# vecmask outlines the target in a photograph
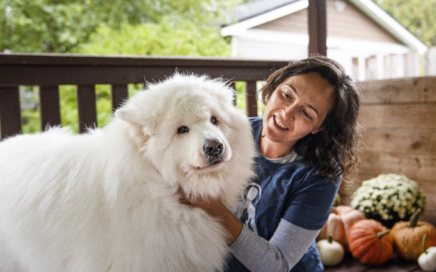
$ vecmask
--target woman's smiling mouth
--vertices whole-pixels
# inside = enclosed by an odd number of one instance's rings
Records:
[[[277,117],[278,116],[274,116],[274,120],[276,125],[283,129],[287,129],[286,130],[288,129],[285,125],[281,123]]]

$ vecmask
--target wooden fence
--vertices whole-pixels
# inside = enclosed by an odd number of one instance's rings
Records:
[[[209,75],[213,77],[222,77],[231,81],[246,81],[247,87],[247,111],[249,116],[257,116],[256,89],[256,81],[265,80],[273,71],[286,65],[286,61],[265,61],[222,58],[152,57],[91,56],[56,54],[0,54],[0,124],[2,138],[21,132],[21,123],[19,85],[39,85],[39,94],[41,125],[43,129],[50,125],[57,125],[61,124],[59,96],[59,85],[68,84],[77,85],[77,94],[80,132],[84,132],[87,127],[92,127],[96,122],[96,107],[95,84],[111,84],[112,109],[116,109],[127,96],[127,85],[159,80],[174,73],[175,71]]]
[[[353,58],[352,65],[352,75],[355,80],[365,81],[381,79],[407,78],[423,76],[436,76],[436,47],[431,47],[425,54],[421,56],[416,52],[412,51],[405,54],[399,54],[375,55],[365,58]]]
[[[77,85],[80,131],[84,132],[85,126],[92,126],[96,119],[95,92],[94,84],[112,84],[112,108],[116,109],[127,96],[127,84],[160,79],[176,71],[208,74],[213,77],[222,77],[230,80],[247,82],[247,110],[249,116],[257,116],[256,89],[256,81],[264,80],[275,70],[287,64],[287,62],[210,58],[167,58],[80,56],[70,55],[0,54],[0,125],[2,138],[19,133],[21,129],[19,85],[40,85],[40,94],[41,127],[45,128],[47,124],[55,125],[60,123],[59,95],[58,86],[62,84],[70,84]],[[422,218],[436,225],[436,77],[382,80],[359,82],[363,90],[363,102],[359,119],[364,128],[364,145],[362,149],[361,165],[354,186],[340,189],[344,204],[349,203],[351,195],[362,181],[384,173],[403,174],[418,183],[421,189],[427,196],[427,210]]]
[[[359,83],[363,90],[363,102],[359,118],[361,124],[364,128],[361,163],[355,183],[350,189],[342,188],[341,193],[346,204],[350,201],[350,195],[356,188],[360,186],[362,181],[386,173],[402,174],[417,182],[421,190],[427,197],[427,209],[422,218],[436,225],[436,77],[413,78],[369,81]]]

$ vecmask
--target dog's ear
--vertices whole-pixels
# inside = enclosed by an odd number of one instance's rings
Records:
[[[138,121],[138,116],[132,113],[132,110],[125,106],[115,111],[115,116],[120,119],[128,123],[139,126],[140,124],[139,119]]]
[[[150,134],[156,124],[155,116],[155,112],[141,112],[140,110],[136,110],[134,105],[128,105],[119,109],[115,112],[115,116],[120,119],[132,125],[146,134]]]
[[[156,106],[156,102],[155,95],[148,91],[141,91],[136,94],[131,98],[122,106],[116,110],[114,116],[130,124],[142,129],[152,129],[155,124],[155,120],[154,120],[158,110]]]
[[[126,105],[121,108],[115,111],[115,116],[129,124],[128,128],[128,132],[131,139],[140,147],[144,147],[149,138],[151,134],[151,129],[152,125],[147,123],[153,121],[150,118],[138,116],[137,114],[134,114],[135,110],[132,105]]]

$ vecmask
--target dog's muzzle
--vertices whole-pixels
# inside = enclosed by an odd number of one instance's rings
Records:
[[[207,158],[209,166],[217,164],[223,161],[223,155],[225,151],[225,147],[221,140],[217,138],[218,139],[210,139],[206,140],[203,146],[203,151]]]

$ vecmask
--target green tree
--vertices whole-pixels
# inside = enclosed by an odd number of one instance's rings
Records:
[[[131,1],[113,0],[108,1],[98,0],[75,1],[57,0],[3,0],[0,4],[0,10],[5,10],[0,15],[0,50],[8,49],[15,52],[68,52],[86,54],[164,55],[193,56],[230,56],[231,50],[230,45],[220,36],[217,22],[224,20],[226,8],[236,5],[241,0],[223,0],[219,1],[207,0],[164,0],[160,1],[148,0],[135,0]],[[78,131],[76,86],[60,86],[61,109],[62,125],[71,127],[74,132]],[[97,122],[100,127],[107,123],[111,118],[110,95],[110,87],[106,85],[96,85],[97,101]],[[40,132],[38,109],[27,109],[22,112],[24,133]],[[129,85],[129,94],[142,87],[135,85]],[[37,97],[38,88],[27,88],[26,92],[32,92]],[[238,88],[239,93],[243,92],[243,88]]]
[[[207,25],[201,26],[190,20],[182,19],[175,19],[168,16],[161,19],[160,24],[154,23],[147,23],[135,25],[126,24],[119,29],[114,29],[107,25],[100,25],[96,32],[91,35],[89,42],[79,46],[74,52],[85,54],[111,54],[134,55],[167,55],[190,56],[231,56],[231,46],[221,36],[217,27]]]
[[[123,0],[1,0],[0,5],[0,51],[9,50],[15,52],[70,52],[79,45],[88,41],[92,33],[102,24],[117,29],[127,24],[135,25],[149,22],[159,23],[165,15],[174,18],[187,18],[199,25],[217,23],[225,18],[225,10],[239,3],[240,0],[222,0],[218,1],[208,0],[131,0],[127,1]]]
[[[436,46],[436,4],[435,0],[376,0],[376,3],[404,26],[412,33],[428,46]]]

